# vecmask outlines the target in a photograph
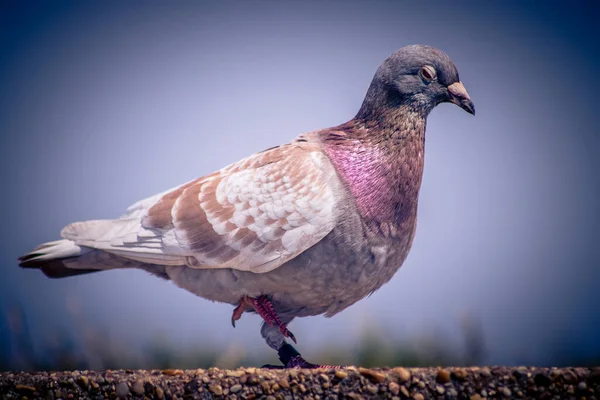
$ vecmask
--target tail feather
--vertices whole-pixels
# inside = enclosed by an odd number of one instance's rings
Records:
[[[59,278],[89,273],[98,271],[125,268],[136,268],[143,269],[168,280],[165,265],[185,265],[185,260],[183,256],[164,254],[162,248],[162,242],[156,234],[141,227],[139,218],[130,218],[113,220],[95,220],[72,223],[62,230],[61,235],[64,239],[46,243],[40,245],[30,252],[18,258],[20,267],[39,269],[47,276],[51,278]]]
[[[58,259],[64,259],[73,257],[77,257],[90,251],[90,249],[80,247],[70,240],[59,240],[46,243],[40,245],[30,252],[18,258],[20,266],[27,268],[35,268],[42,264]]]
[[[76,268],[70,267],[66,265],[67,262],[91,251],[91,249],[83,248],[68,240],[56,240],[58,241],[48,242],[40,245],[30,252],[18,258],[19,264],[22,268],[40,269],[48,278],[59,278],[95,272],[99,269]]]
[[[20,266],[24,268],[32,268],[41,270],[44,274],[46,276],[53,279],[56,279],[85,274],[101,271],[100,269],[75,269],[65,266],[63,260],[53,260],[45,262],[39,262],[21,263]]]
[[[48,278],[62,278],[106,270],[128,268],[136,268],[145,270],[164,279],[169,279],[164,266],[144,263],[126,258],[100,250],[77,245],[69,240],[57,240],[59,241],[45,243],[19,258],[19,265],[24,268],[41,270]]]

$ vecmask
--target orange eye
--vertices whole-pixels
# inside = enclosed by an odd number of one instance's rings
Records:
[[[425,65],[419,70],[420,75],[425,81],[430,82],[436,79],[437,75],[435,69],[429,65]]]

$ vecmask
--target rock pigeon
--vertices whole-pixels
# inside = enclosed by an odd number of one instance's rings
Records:
[[[42,244],[19,259],[21,267],[41,269],[48,277],[57,278],[119,268],[138,268],[172,281],[178,286],[204,298],[233,305],[232,324],[245,312],[255,312],[263,318],[261,333],[269,346],[276,350],[285,367],[315,368],[323,366],[307,362],[286,339],[297,340],[287,327],[293,318],[320,315],[331,317],[377,290],[392,278],[407,256],[415,233],[418,197],[423,171],[426,118],[435,106],[443,102],[453,103],[474,115],[474,106],[449,56],[434,47],[412,44],[402,48],[386,59],[377,70],[359,110],[354,118],[338,126],[303,134],[290,142],[253,155],[215,172],[135,203],[118,219],[94,220],[72,223],[61,231],[62,240]]]

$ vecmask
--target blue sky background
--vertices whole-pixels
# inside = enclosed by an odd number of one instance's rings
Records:
[[[21,306],[34,341],[39,347],[56,332],[72,332],[75,313],[109,337],[132,346],[162,337],[177,346],[242,347],[249,353],[268,351],[259,334],[259,317],[246,315],[234,330],[230,324],[232,306],[209,303],[141,271],[117,271],[52,281],[36,271],[19,269],[15,258],[42,242],[57,239],[61,228],[72,221],[116,217],[135,201],[210,172],[253,153],[290,140],[302,132],[336,125],[353,117],[380,62],[403,45],[421,43],[439,47],[452,57],[478,111],[474,118],[453,105],[443,104],[434,110],[428,122],[424,179],[420,198],[419,223],[413,248],[403,267],[388,285],[334,318],[315,317],[296,320],[291,326],[305,355],[319,358],[315,350],[330,343],[351,345],[360,339],[366,326],[377,327],[390,342],[432,337],[461,346],[461,322],[466,315],[481,322],[487,352],[482,362],[493,364],[549,364],[600,356],[600,206],[600,119],[597,105],[600,52],[600,13],[594,2],[390,2],[176,2],[4,2],[0,14],[0,178],[3,228],[0,232],[0,310]],[[8,352],[5,326],[0,321],[1,351]]]

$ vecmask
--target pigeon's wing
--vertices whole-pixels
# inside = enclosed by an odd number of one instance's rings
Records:
[[[143,212],[144,204],[132,207],[136,213],[142,213],[141,228],[162,237],[162,254],[188,255],[186,265],[195,268],[230,268],[258,273],[269,272],[317,243],[331,231],[335,224],[335,183],[329,183],[337,178],[327,158],[316,143],[293,143],[265,151],[231,165],[215,173],[183,185],[151,201],[152,205]]]

